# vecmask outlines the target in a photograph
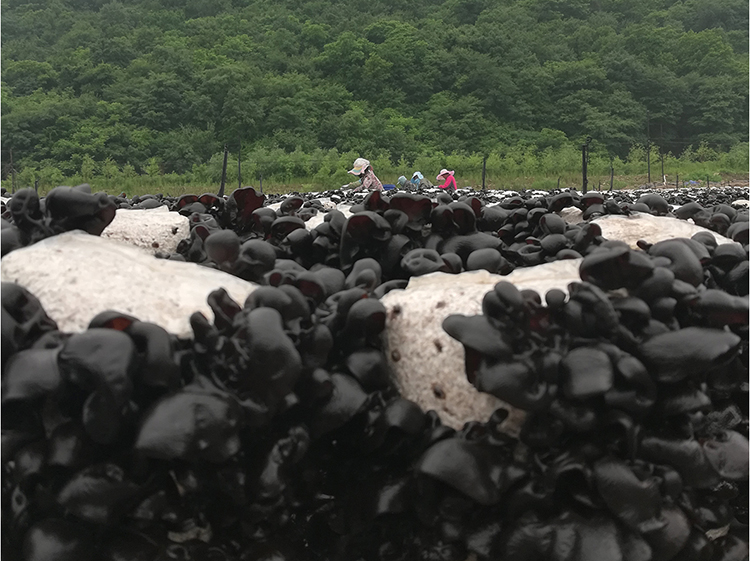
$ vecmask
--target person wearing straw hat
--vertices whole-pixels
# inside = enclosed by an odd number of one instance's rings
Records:
[[[454,175],[456,171],[450,171],[444,168],[443,168],[437,176],[438,181],[442,180],[446,181],[441,185],[438,185],[439,188],[448,190],[457,191],[457,186],[456,181]]]
[[[379,179],[376,177],[369,161],[363,158],[358,158],[354,161],[353,168],[347,172],[359,177],[359,181],[342,186],[343,189],[352,188],[352,192],[356,192],[364,190],[376,190],[383,191],[383,186]]]

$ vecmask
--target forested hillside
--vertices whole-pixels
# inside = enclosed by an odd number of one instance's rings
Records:
[[[725,151],[748,138],[748,1],[744,0],[156,0],[2,0],[2,162],[7,163],[11,148],[16,169],[60,169],[65,175],[82,174],[82,168],[107,165],[121,173],[189,173],[219,154],[226,143],[236,155],[241,141],[244,154],[296,152],[313,159],[346,152],[410,163],[429,153],[498,153],[523,143],[541,151],[592,136],[593,151],[621,157],[648,139],[663,151],[678,154],[691,145]]]

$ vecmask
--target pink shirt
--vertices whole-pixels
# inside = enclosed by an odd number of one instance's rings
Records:
[[[454,176],[450,174],[446,176],[445,183],[441,185],[439,185],[439,188],[444,189],[448,189],[457,190],[457,186],[456,181]]]

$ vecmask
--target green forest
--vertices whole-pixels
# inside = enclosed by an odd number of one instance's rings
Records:
[[[591,137],[590,152],[599,167],[632,162],[647,149],[676,161],[722,161],[731,169],[747,168],[748,112],[748,1],[744,0],[46,0],[2,0],[2,145],[3,179],[8,175],[10,157],[22,181],[54,185],[66,178],[170,178],[169,183],[213,183],[220,177],[224,145],[229,148],[232,174],[241,153],[244,183],[253,185],[259,175],[339,186],[353,157],[364,156],[393,173],[421,167],[430,175],[452,162],[474,174],[486,154],[497,173],[512,166],[554,170],[580,163],[580,144]]]

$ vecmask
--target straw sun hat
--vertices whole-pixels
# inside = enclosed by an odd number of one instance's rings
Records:
[[[364,171],[370,164],[369,160],[362,158],[357,158],[354,162],[352,169],[347,172],[350,174],[357,175],[361,175]]]
[[[436,179],[440,179],[448,175],[454,175],[456,171],[450,171],[444,168],[443,168],[437,176]]]

